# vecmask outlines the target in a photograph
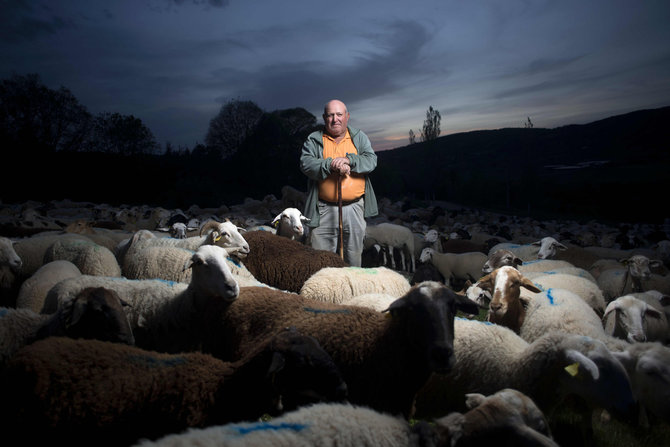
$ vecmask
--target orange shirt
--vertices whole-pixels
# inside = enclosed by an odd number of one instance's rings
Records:
[[[332,138],[324,133],[323,136],[323,159],[329,158],[346,157],[346,153],[358,154],[347,129],[347,132],[343,140],[338,143]],[[365,178],[363,174],[351,172],[351,174],[342,178],[342,201],[349,201],[357,199],[365,194]],[[319,199],[329,202],[337,202],[337,179],[340,173],[334,172],[319,183]]]

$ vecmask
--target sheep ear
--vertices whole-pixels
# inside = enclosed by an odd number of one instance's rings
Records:
[[[611,351],[611,353],[615,359],[619,361],[627,370],[631,368],[635,365],[636,359],[633,355],[631,355],[629,351],[626,350],[622,351]]]
[[[657,318],[655,319],[660,319],[662,314],[659,310],[650,306],[647,306],[645,310],[645,315],[648,317]]]
[[[382,311],[384,313],[388,312],[389,316],[393,316],[395,312],[407,306],[407,300],[401,299],[397,299],[390,304],[388,308]]]
[[[479,305],[474,301],[470,299],[464,295],[460,295],[450,291],[455,298],[456,309],[468,314],[479,315]]]
[[[278,223],[281,218],[282,214],[278,214],[271,222],[271,225],[277,226]]]
[[[576,377],[582,371],[590,375],[591,380],[597,380],[599,377],[599,370],[596,364],[590,359],[580,352],[573,349],[566,350],[566,359],[569,364],[564,368],[569,375]]]
[[[94,305],[97,303],[92,300],[83,301],[85,300],[75,300],[72,305],[71,313],[66,325],[69,327],[77,324],[86,312],[88,305]]]
[[[542,292],[542,289],[538,288],[531,280],[525,277],[522,277],[521,282],[521,286],[533,292],[538,293]]]
[[[477,393],[469,393],[465,395],[465,404],[468,410],[470,410],[480,405],[486,398],[483,394]]]
[[[607,306],[604,313],[602,318],[604,319],[606,317],[612,312],[619,308],[618,305],[619,303],[615,300],[616,301],[611,301]]]
[[[493,272],[486,275],[480,278],[479,279],[476,283],[479,287],[488,291],[491,292],[493,291],[493,285],[492,276],[496,271],[495,269]]]
[[[275,374],[283,369],[285,365],[285,359],[283,355],[277,352],[273,352],[272,358],[270,366],[267,373],[267,378]]]
[[[203,262],[202,258],[196,253],[190,259],[186,261],[182,271],[186,271],[187,269],[191,268],[195,265],[202,264]]]
[[[300,219],[301,221],[306,222],[310,222],[311,220],[312,219],[305,217],[307,216],[301,216]]]
[[[537,246],[541,246],[542,242],[543,241],[536,241],[534,242],[533,242],[529,245]]]
[[[659,260],[650,260],[649,266],[652,267],[657,268],[662,266],[664,264]]]
[[[567,246],[558,242],[557,241],[554,245],[554,247],[559,249],[562,250],[567,250]]]

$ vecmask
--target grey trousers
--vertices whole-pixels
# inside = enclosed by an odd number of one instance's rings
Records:
[[[364,216],[364,198],[342,207],[343,217],[343,249],[344,261],[351,266],[360,267],[366,227],[366,222]],[[325,250],[338,253],[339,231],[339,215],[338,206],[319,201],[318,205],[320,217],[320,222],[319,226],[311,230],[311,246],[316,249]]]

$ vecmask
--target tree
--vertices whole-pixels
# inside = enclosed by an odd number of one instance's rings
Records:
[[[251,101],[232,100],[223,105],[216,117],[211,120],[205,140],[207,146],[217,151],[222,159],[226,159],[236,152],[240,145],[255,128],[263,115],[263,111],[254,103]]]
[[[409,131],[409,141],[410,145],[415,144],[416,142],[416,136],[413,130],[411,128]]]
[[[91,141],[88,147],[90,151],[111,153],[123,155],[137,155],[152,154],[158,151],[159,147],[152,132],[144,125],[140,119],[130,115],[122,115],[118,113],[102,113],[96,117]]]
[[[29,74],[24,76],[16,75],[2,81],[0,85],[0,137],[5,145],[16,149],[49,152],[79,150],[89,135],[92,119],[90,113],[78,101],[70,91],[64,87],[54,90],[48,88],[42,84],[37,74]]]
[[[531,117],[527,117],[527,121],[524,124],[524,128],[533,128],[534,126],[530,118]]]
[[[426,120],[424,121],[423,128],[421,135],[421,141],[428,141],[436,139],[440,133],[440,128],[441,116],[439,111],[430,106],[426,113]]]

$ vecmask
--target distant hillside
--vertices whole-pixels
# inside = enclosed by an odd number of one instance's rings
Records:
[[[669,192],[670,143],[670,107],[625,114],[584,125],[572,125],[554,129],[514,128],[453,134],[429,142],[378,152],[378,168],[370,175],[378,196],[392,199],[441,200],[505,213],[538,217],[593,219],[615,222],[661,222],[670,215],[665,196]],[[271,114],[261,131],[246,140],[238,153],[226,160],[206,151],[135,156],[121,156],[109,153],[63,152],[38,153],[25,150],[7,150],[5,163],[15,168],[10,175],[0,177],[0,200],[5,203],[20,203],[26,200],[50,201],[67,199],[100,203],[163,206],[167,208],[187,208],[195,203],[203,208],[241,203],[246,197],[261,199],[270,193],[281,198],[281,187],[287,184],[305,191],[307,180],[298,168],[301,146],[310,128],[297,133],[283,131],[284,122]]]
[[[420,199],[437,199],[457,202],[466,206],[487,208],[504,212],[542,217],[564,217],[631,222],[637,221],[656,222],[670,216],[667,200],[655,200],[669,191],[670,143],[670,107],[639,111],[612,117],[584,125],[571,125],[553,129],[511,128],[453,134],[433,140],[378,153],[378,167],[372,177],[374,188],[382,195]]]

